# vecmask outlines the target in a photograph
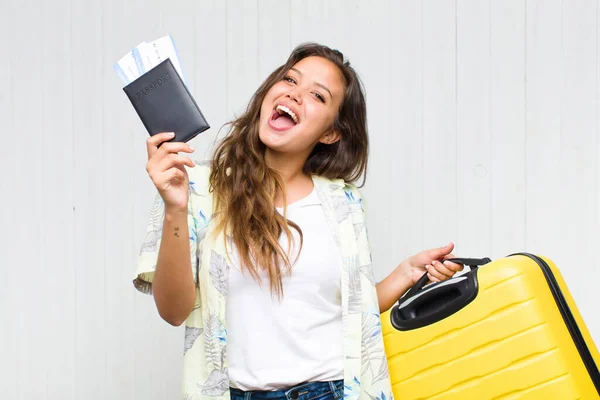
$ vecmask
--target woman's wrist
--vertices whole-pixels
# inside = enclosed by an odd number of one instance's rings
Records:
[[[380,312],[384,312],[388,310],[413,284],[410,265],[408,260],[405,260],[399,265],[385,278],[377,284],[378,299],[380,304]]]
[[[167,206],[165,206],[165,218],[175,218],[179,217],[183,215],[187,216],[188,211],[187,206],[183,207]]]
[[[412,272],[411,267],[409,260],[403,260],[392,273],[396,275],[394,279],[395,283],[395,287],[397,287],[400,292],[400,296],[404,294],[413,284]]]

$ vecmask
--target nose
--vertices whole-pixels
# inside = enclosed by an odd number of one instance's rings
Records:
[[[302,96],[299,91],[297,87],[293,87],[295,88],[291,88],[286,95],[286,97],[290,98],[293,101],[300,105],[302,104]]]

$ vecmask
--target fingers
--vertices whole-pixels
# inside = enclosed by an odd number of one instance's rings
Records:
[[[432,282],[440,282],[444,280],[445,280],[445,278],[430,265],[427,265],[426,267],[428,279]]]
[[[443,257],[444,262],[443,263],[447,268],[455,272],[459,272],[463,270],[464,268],[464,264],[454,263],[446,260],[452,259],[457,257],[453,254],[451,253]]]
[[[168,188],[171,184],[180,182],[184,182],[186,178],[186,174],[181,169],[177,168],[172,168],[168,170],[161,173],[156,177],[156,181],[159,182],[160,188],[164,190]]]
[[[175,133],[171,132],[164,132],[154,135],[150,136],[146,141],[148,157],[149,160],[157,150],[159,145],[164,142],[173,138]]]
[[[194,148],[185,143],[181,142],[175,142],[163,143],[158,149],[156,146],[169,136],[165,133],[165,134],[160,133],[147,139],[147,146],[149,158],[146,167],[147,172],[152,175],[165,171],[165,170],[174,166],[181,166],[186,165],[191,168],[195,165],[192,160],[187,157],[181,156],[177,153],[181,152],[188,153],[194,153]]]
[[[452,253],[450,253],[446,255],[442,258],[445,260],[452,259],[452,258],[456,258],[456,256]]]
[[[171,153],[158,162],[156,166],[157,172],[163,172],[173,167],[183,166],[187,166],[191,168],[194,167],[193,161],[188,157],[174,153]]]
[[[427,265],[426,268],[427,269],[429,278],[434,282],[442,281],[451,278],[457,272],[463,269],[463,266],[459,264],[447,262],[442,263],[438,261],[433,261],[432,265]]]
[[[438,261],[434,261],[432,264],[427,266],[427,270],[431,280],[431,278],[436,278],[438,282],[439,281],[445,280],[451,277],[454,274],[450,271]]]
[[[154,156],[161,158],[165,156],[169,153],[178,152],[183,152],[192,153],[194,149],[186,143],[180,142],[174,142],[164,143],[164,142],[173,138],[175,133],[169,132],[165,132],[158,134],[149,137],[146,141],[148,157],[149,162]]]
[[[168,133],[161,133],[152,136],[147,139],[148,161],[146,168],[148,174],[157,188],[164,190],[173,183],[184,182],[186,178],[185,166],[193,168],[195,163],[188,157],[184,155],[180,155],[179,152],[189,153],[193,153],[194,149],[186,143],[180,142],[164,142],[174,136]]]
[[[156,186],[166,189],[165,182],[177,182],[179,178],[184,179],[186,173],[185,172],[184,166],[194,167],[193,161],[187,157],[176,153],[172,153],[165,157],[157,163],[147,168],[149,176]],[[171,178],[177,178],[173,181]]]

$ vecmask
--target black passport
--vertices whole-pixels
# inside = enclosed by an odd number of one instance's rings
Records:
[[[123,89],[149,134],[153,135],[164,132],[175,132],[175,137],[169,141],[186,142],[210,128],[210,127],[192,95],[168,58],[127,85]]]

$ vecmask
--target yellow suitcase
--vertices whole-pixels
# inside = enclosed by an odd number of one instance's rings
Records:
[[[426,275],[401,298],[398,303],[382,316],[382,329],[395,400],[430,399],[434,400],[536,399],[551,400],[600,399],[599,353],[556,265],[549,259],[526,253],[519,253],[492,261],[488,259],[453,259],[471,267],[470,271],[443,282],[426,285]]]

